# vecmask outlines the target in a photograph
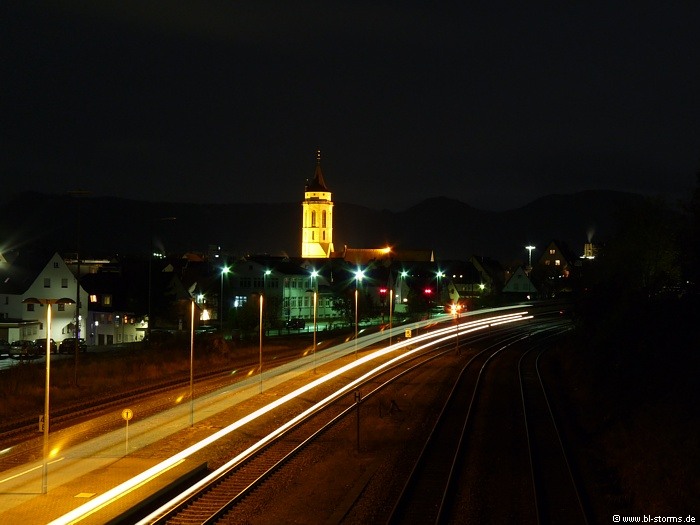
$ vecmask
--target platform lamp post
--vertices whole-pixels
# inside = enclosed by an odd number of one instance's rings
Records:
[[[194,323],[195,303],[194,299],[191,299],[191,315],[190,324],[191,328],[190,332],[190,426],[192,427],[194,423],[194,407],[193,384],[193,377],[194,355]]]
[[[358,290],[358,286],[361,282],[364,276],[364,271],[358,268],[358,269],[355,273],[355,291],[354,295],[355,303],[355,358],[357,358],[358,332],[359,321],[358,310],[358,297],[359,293]]]
[[[456,344],[457,354],[460,355],[459,344],[459,331],[460,311],[461,305],[456,302],[451,305],[451,312],[453,316],[456,321],[457,326],[456,335]]]
[[[317,341],[317,320],[318,298],[318,271],[314,269],[311,273],[312,286],[313,292],[313,355],[314,373],[316,373],[316,359],[315,357]]]
[[[263,367],[262,356],[263,334],[263,294],[261,293],[259,297],[259,368],[260,374],[259,372],[260,393],[262,393],[262,375]]]
[[[392,339],[393,331],[392,333],[393,309],[393,301],[395,293],[395,289],[391,271],[390,270],[389,279],[388,293],[389,297],[389,346],[393,345],[392,344]]]
[[[50,385],[50,366],[51,344],[51,306],[55,304],[75,304],[75,300],[68,298],[53,299],[47,298],[43,298],[39,299],[31,297],[23,300],[23,304],[37,304],[46,306],[46,330],[47,334],[46,341],[45,395],[44,404],[43,427],[43,453],[42,476],[42,493],[46,494],[48,490],[48,479],[49,433]]]
[[[266,281],[267,281],[267,277],[271,275],[272,274],[272,270],[268,268],[264,271],[263,276],[263,287],[262,294],[266,293],[267,286]],[[265,334],[267,333],[265,330]]]

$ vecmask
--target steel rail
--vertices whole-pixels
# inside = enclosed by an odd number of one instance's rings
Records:
[[[563,484],[556,484],[559,493],[557,499],[560,505],[564,497],[572,498],[570,492],[562,497],[561,491],[568,489],[573,492],[579,517],[584,525],[589,523],[587,512],[581,496],[580,488],[572,469],[570,460],[549,399],[540,368],[540,359],[549,347],[541,348],[544,342],[540,342],[538,346],[527,351],[521,356],[518,365],[524,421],[528,443],[528,449],[530,460],[532,484],[538,523],[549,523],[553,521],[551,516],[543,516],[542,504],[552,503],[543,500],[545,496],[544,475],[537,476],[536,471],[536,447],[543,448],[545,444],[550,453],[554,452],[550,447],[555,447],[560,456],[558,460],[564,463],[568,487],[564,487]],[[530,398],[530,409],[528,405],[526,390],[526,372],[534,373],[537,380],[531,388],[540,391],[544,405],[544,412],[556,439],[554,444],[537,443],[532,429],[528,421],[537,410],[534,400]],[[525,370],[523,365],[527,360],[531,352],[537,352],[533,363],[529,363],[529,369]],[[551,480],[555,478],[555,474],[550,470],[550,475],[545,477],[550,481],[545,485],[550,488],[553,484]],[[557,517],[571,523],[573,517],[570,515]],[[544,462],[539,461],[540,469]]]
[[[272,475],[290,461],[300,452],[311,444],[319,437],[356,410],[356,404],[350,404],[319,425],[313,420],[326,410],[348,398],[351,394],[345,394],[322,405],[276,437],[263,448],[252,453],[205,482],[198,490],[169,508],[159,511],[159,515],[141,522],[154,524],[169,523],[192,523],[193,518],[197,523],[213,523],[226,514],[252,491],[258,488]],[[446,343],[438,348],[432,348],[422,353],[409,356],[367,378],[358,387],[377,382],[380,377],[391,375],[389,379],[385,380],[363,396],[359,403],[367,401],[396,380],[438,358],[450,355],[453,351],[451,344]],[[204,496],[212,491],[222,489],[226,493],[236,483],[226,483],[233,476],[237,475],[244,469],[252,470],[251,464],[255,461],[262,462],[265,468],[254,472],[254,476],[249,476],[243,486],[224,498],[214,497],[220,500],[218,508],[205,510],[206,516],[195,507]],[[275,461],[269,462],[264,456],[272,447],[281,444],[286,444],[285,450],[276,452]],[[307,433],[304,438],[294,441],[289,435],[294,432],[303,432],[302,425],[310,425],[315,428]]]
[[[473,413],[483,374],[488,364],[504,350],[550,328],[540,328],[524,327],[527,333],[522,333],[524,328],[520,324],[518,329],[495,342],[475,355],[466,363],[446,400],[434,425],[392,509],[387,523],[393,524],[397,523],[428,522],[432,520],[436,523],[445,522],[449,496],[453,490],[460,459],[466,440],[466,436]],[[468,400],[467,414],[460,421],[452,408],[456,402]],[[442,427],[449,428],[452,435],[449,439],[452,444],[438,445]],[[429,480],[430,490],[417,488],[421,477]],[[436,461],[428,459],[430,454],[436,453],[436,448],[444,459]],[[464,390],[468,386],[469,373],[477,375],[470,389]],[[426,516],[425,509],[434,509],[426,512],[432,516]],[[435,489],[436,484],[441,484],[441,488]],[[446,466],[439,466],[438,461],[442,462]],[[430,470],[444,472],[442,475]],[[421,501],[422,497],[431,501]],[[478,365],[478,373],[474,370]]]

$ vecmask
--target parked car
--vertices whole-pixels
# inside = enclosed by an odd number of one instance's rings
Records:
[[[305,321],[304,319],[296,318],[292,318],[294,319],[290,319],[285,322],[285,327],[288,329],[304,329],[305,327]]]
[[[16,340],[11,343],[10,348],[10,357],[15,358],[28,358],[37,356],[36,346],[33,341],[27,340]]]
[[[67,354],[74,353],[76,344],[74,337],[70,337],[62,340],[60,344],[58,349],[59,353],[63,354]],[[87,352],[87,345],[84,338],[78,338],[78,347],[80,352],[83,353]]]
[[[36,339],[34,343],[36,348],[36,352],[45,354],[46,347],[47,343],[47,338],[40,338]],[[56,342],[51,338],[50,343],[50,354],[54,354],[58,352],[58,346]]]
[[[10,353],[10,345],[8,341],[6,340],[0,340],[0,359],[3,359],[9,357]]]

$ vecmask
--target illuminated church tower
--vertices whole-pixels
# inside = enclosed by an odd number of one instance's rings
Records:
[[[313,180],[305,185],[305,196],[302,206],[303,213],[302,220],[302,258],[329,258],[333,251],[332,235],[333,231],[333,203],[331,199],[331,193],[326,186],[320,164],[320,150],[317,150],[317,162]]]

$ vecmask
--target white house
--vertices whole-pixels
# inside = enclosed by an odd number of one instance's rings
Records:
[[[517,269],[506,283],[503,289],[503,293],[533,294],[537,293],[537,288],[532,283],[524,269],[522,267],[518,267]]]
[[[76,277],[70,271],[59,254],[48,255],[30,251],[0,255],[0,338],[10,342],[21,339],[30,340],[51,337],[58,343],[65,338],[75,336],[76,301],[79,296],[80,306],[80,338],[85,332],[85,310],[87,306],[87,294],[78,284]],[[52,308],[51,334],[47,334],[46,320],[48,307]],[[61,299],[71,300],[73,304],[56,304]]]

